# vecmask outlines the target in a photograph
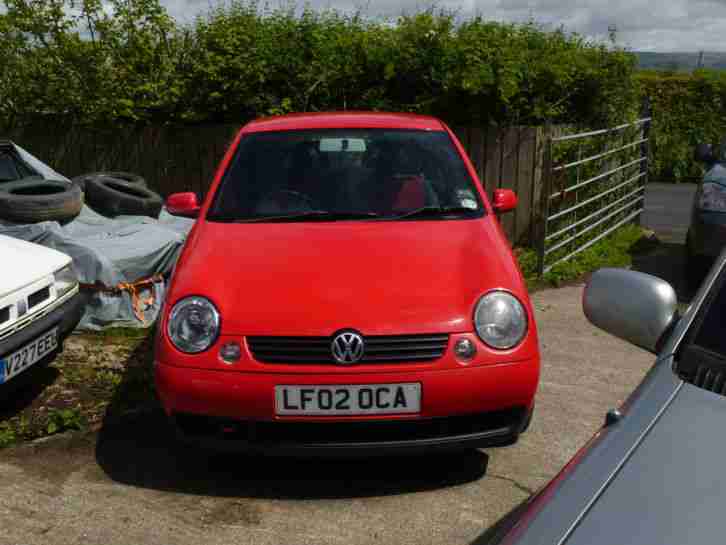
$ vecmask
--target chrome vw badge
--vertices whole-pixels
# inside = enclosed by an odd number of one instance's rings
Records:
[[[348,331],[340,333],[334,337],[331,346],[332,355],[336,362],[343,365],[355,363],[361,360],[364,354],[364,341],[361,335],[357,333]]]

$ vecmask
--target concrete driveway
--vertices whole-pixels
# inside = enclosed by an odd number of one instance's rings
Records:
[[[484,541],[487,529],[551,478],[600,425],[607,410],[619,404],[638,383],[654,358],[598,331],[587,323],[580,310],[581,286],[537,293],[534,297],[543,357],[542,381],[533,425],[517,445],[496,450],[472,451],[443,457],[375,459],[368,462],[286,460],[193,454],[172,449],[168,431],[159,413],[144,413],[114,422],[106,422],[99,434],[71,435],[0,452],[0,544],[179,544],[360,544],[364,543],[461,544]]]

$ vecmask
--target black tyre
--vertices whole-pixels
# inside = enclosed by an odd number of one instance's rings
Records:
[[[141,185],[107,177],[95,177],[87,180],[85,188],[86,202],[99,213],[110,216],[127,215],[141,215],[157,218],[163,206],[163,200],[158,194]]]
[[[531,424],[532,418],[533,418],[534,408],[532,408],[527,415],[525,420],[519,433],[521,434],[522,433],[526,432],[529,428]]]
[[[18,223],[35,223],[43,221],[69,222],[79,214],[83,204],[83,196],[80,188],[67,182],[51,180],[26,179],[18,181],[0,184],[0,219]]]
[[[147,182],[142,176],[127,172],[105,171],[98,172],[88,173],[72,178],[72,181],[80,187],[82,191],[85,191],[86,184],[89,179],[102,178],[112,178],[134,184],[145,187],[147,187]]]

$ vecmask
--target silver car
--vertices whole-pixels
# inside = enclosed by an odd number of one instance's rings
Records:
[[[639,272],[605,268],[593,274],[583,295],[583,308],[588,319],[603,330],[656,354],[655,364],[627,401],[618,409],[606,413],[605,424],[548,485],[488,531],[476,545],[697,545],[723,543],[723,510],[726,503],[726,474],[723,470],[726,447],[726,334],[726,251],[716,261],[687,310],[680,316],[675,292],[665,281]]]

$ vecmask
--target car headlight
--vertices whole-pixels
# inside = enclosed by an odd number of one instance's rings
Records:
[[[167,332],[170,339],[177,349],[186,353],[199,353],[207,349],[215,342],[219,332],[220,317],[216,308],[208,299],[198,296],[192,296],[181,300],[175,304],[171,311],[167,326]]]
[[[719,184],[706,182],[702,186],[699,192],[698,205],[698,209],[705,211],[726,212],[726,187]]]
[[[503,291],[492,291],[481,298],[476,307],[474,315],[474,322],[477,333],[483,342],[493,348],[502,350],[511,349],[520,343],[527,332],[528,322],[527,312],[522,304],[512,295]]]
[[[74,289],[78,284],[78,280],[71,263],[58,271],[54,273],[54,281],[57,297],[62,297]]]

